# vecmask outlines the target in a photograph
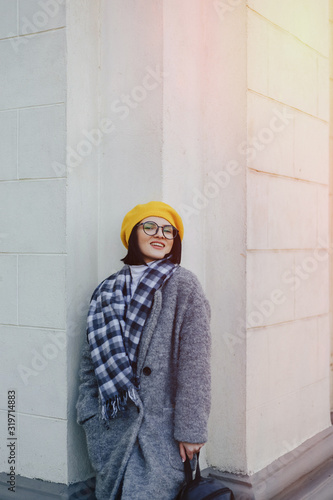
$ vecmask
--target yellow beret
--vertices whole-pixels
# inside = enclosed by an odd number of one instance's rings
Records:
[[[179,215],[171,206],[163,202],[153,201],[148,203],[137,205],[125,215],[122,224],[120,236],[125,247],[128,248],[128,241],[133,228],[137,223],[150,216],[161,217],[165,219],[171,224],[178,229],[181,241],[183,239],[184,229],[181,217]]]

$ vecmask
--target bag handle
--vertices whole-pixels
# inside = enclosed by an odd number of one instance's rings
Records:
[[[191,466],[190,461],[187,455],[186,454],[186,459],[184,463],[185,479],[187,484],[190,484],[192,481],[199,482],[201,478],[201,474],[199,464],[199,457],[200,451],[196,453],[197,457],[196,472],[194,480]]]

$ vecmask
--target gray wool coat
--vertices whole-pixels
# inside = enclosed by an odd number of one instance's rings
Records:
[[[179,452],[178,442],[203,443],[207,441],[207,424],[210,407],[210,331],[209,327],[210,309],[198,279],[189,270],[179,267],[172,276],[155,294],[152,309],[144,327],[140,341],[138,360],[138,373],[140,377],[140,388],[137,392],[137,400],[135,404],[130,400],[127,410],[108,422],[108,429],[101,417],[101,405],[88,342],[84,343],[80,371],[79,397],[77,404],[77,420],[85,429],[88,451],[92,466],[96,472],[96,498],[102,500],[173,500],[184,481],[184,468]]]

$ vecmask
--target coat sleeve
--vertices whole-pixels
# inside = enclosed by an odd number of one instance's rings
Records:
[[[90,352],[90,347],[87,341],[85,340],[82,350],[81,361],[79,375],[79,394],[76,406],[77,412],[77,421],[80,425],[93,416],[97,414],[99,410],[98,389],[97,379],[96,379],[93,365]]]
[[[178,441],[193,443],[203,443],[207,441],[208,435],[207,427],[210,408],[211,376],[210,361],[211,347],[210,324],[210,307],[199,282],[195,280],[194,285],[186,294],[188,298],[184,305],[185,309],[180,335],[175,412],[175,422],[174,438]]]

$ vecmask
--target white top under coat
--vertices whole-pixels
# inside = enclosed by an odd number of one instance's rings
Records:
[[[143,274],[147,269],[147,265],[129,265],[130,269],[132,278],[131,287],[131,296],[132,298],[135,291],[135,290],[141,279]]]

